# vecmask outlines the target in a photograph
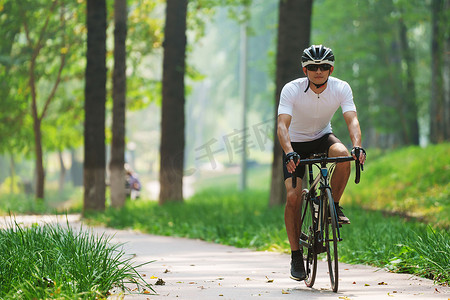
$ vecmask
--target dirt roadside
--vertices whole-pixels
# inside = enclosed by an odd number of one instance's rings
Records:
[[[289,255],[269,252],[261,252],[181,238],[155,236],[131,231],[94,227],[93,231],[100,235],[104,233],[112,237],[113,243],[125,243],[123,247],[127,254],[133,255],[133,261],[137,264],[155,261],[140,268],[140,272],[149,283],[164,282],[164,285],[153,285],[158,295],[140,294],[112,295],[111,299],[219,299],[342,299],[347,300],[362,299],[450,299],[450,288],[434,285],[432,281],[405,274],[395,274],[367,266],[340,264],[339,292],[334,294],[331,290],[325,262],[320,262],[317,279],[313,288],[307,288],[303,282],[297,282],[289,279]],[[16,222],[25,225],[35,223],[55,223],[66,224],[66,217],[43,216],[16,217]],[[81,225],[79,215],[69,215],[67,219],[73,228]],[[11,218],[0,218],[0,228],[11,224]]]

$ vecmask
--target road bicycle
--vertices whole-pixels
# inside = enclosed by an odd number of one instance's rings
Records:
[[[330,279],[333,292],[337,292],[339,275],[338,264],[338,250],[337,243],[342,240],[340,233],[338,219],[330,185],[329,184],[329,179],[337,163],[345,162],[354,160],[353,156],[339,157],[329,157],[325,154],[314,154],[311,158],[299,160],[299,165],[308,165],[307,172],[309,187],[302,190],[301,230],[300,243],[300,247],[302,247],[306,264],[305,268],[307,276],[305,282],[308,287],[313,287],[317,272],[317,262],[318,254],[326,252]],[[360,180],[360,172],[363,168],[359,161],[359,157],[360,148],[357,148],[355,154],[358,159],[355,160],[356,168],[355,184],[358,184]],[[294,174],[292,184],[295,189],[296,184],[295,171]],[[319,173],[314,177],[314,167],[317,167]],[[331,164],[328,168],[326,164]]]

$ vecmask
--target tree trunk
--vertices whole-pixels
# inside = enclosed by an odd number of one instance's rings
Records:
[[[445,13],[444,8],[444,0],[432,0],[432,18],[431,22],[432,29],[431,52],[431,61],[432,59],[431,68],[431,90],[430,113],[430,141],[433,143],[438,143],[444,141],[444,123],[445,125],[444,116],[444,98],[443,75],[443,71],[442,67],[443,63],[444,38],[444,34],[442,26],[448,26],[448,24],[442,24],[443,18]]]
[[[443,82],[444,104],[444,126],[444,141],[450,141],[450,54],[450,31],[446,29],[444,37],[444,53],[448,55],[444,55],[443,62]],[[448,12],[443,15],[443,20],[440,24],[444,27],[450,23],[450,17],[448,13],[450,10],[450,0],[444,0],[444,7],[443,12]]]
[[[183,179],[185,137],[184,133],[185,122],[184,105],[185,107],[184,84],[186,40],[186,26],[187,0],[167,0],[165,29],[163,69],[162,96],[161,147],[160,148],[160,188],[159,203],[163,204],[168,201],[183,201],[182,183]]]
[[[104,210],[105,206],[105,127],[106,78],[106,0],[87,0],[87,60],[85,80],[85,122],[84,145],[84,211],[95,210],[99,211]]]
[[[60,165],[60,169],[59,186],[59,193],[62,194],[64,190],[65,181],[66,173],[66,169],[61,149],[58,153]]]
[[[12,153],[10,153],[10,176],[11,180],[10,184],[10,192],[13,193],[14,193],[15,181],[16,178],[15,165],[14,157]]]
[[[126,46],[127,24],[127,4],[126,0],[115,0],[114,15],[115,22],[114,39],[114,60],[113,83],[113,110],[112,133],[111,161],[110,164],[110,181],[111,203],[112,207],[122,207],[125,203],[126,196],[125,189],[125,172],[124,168],[125,158],[125,127],[126,105]]]
[[[36,174],[35,191],[35,198],[41,202],[44,198],[44,194],[45,174],[43,164],[42,138],[41,135],[41,120],[37,116],[37,109],[35,99],[33,102],[34,104],[32,109],[33,111],[33,128],[34,132],[35,152],[35,170]]]
[[[70,178],[71,176],[72,183],[74,187],[82,186],[83,184],[83,167],[81,162],[77,160],[76,153],[75,149],[71,148],[73,149],[70,149],[71,157]]]
[[[407,36],[407,28],[402,18],[400,18],[399,21],[400,30],[399,30],[402,59],[405,63],[406,67],[406,73],[404,77],[406,80],[405,86],[403,94],[405,99],[402,102],[402,106],[403,116],[406,118],[405,123],[407,124],[405,133],[408,137],[409,144],[419,145],[419,137],[418,110],[416,98],[415,85],[415,63],[414,56],[409,46]]]
[[[311,26],[312,0],[281,0],[279,6],[278,37],[277,48],[276,71],[276,91],[275,120],[277,120],[277,114],[280,95],[283,86],[288,82],[299,77],[304,76],[301,69],[301,54],[303,50],[309,46]],[[272,175],[269,205],[280,205],[285,203],[285,190],[282,166],[282,150],[277,137],[277,121],[275,121],[274,146],[274,153],[272,167]]]
[[[61,52],[61,60],[56,79],[48,96],[44,103],[42,112],[39,115],[38,108],[38,104],[36,84],[39,77],[38,75],[36,79],[36,61],[41,51],[46,45],[46,35],[48,30],[49,21],[57,7],[59,1],[54,1],[51,5],[48,14],[44,20],[38,40],[33,40],[29,34],[30,28],[26,15],[25,10],[22,11],[23,23],[26,33],[27,31],[26,37],[27,43],[32,51],[30,61],[28,84],[30,89],[31,97],[31,110],[33,121],[33,126],[35,146],[36,187],[36,191],[35,195],[36,199],[43,200],[44,196],[45,174],[43,163],[43,157],[42,136],[41,127],[42,121],[45,117],[46,113],[60,83],[62,71],[65,65],[66,53]],[[61,27],[65,28],[64,13],[64,6],[62,6],[60,13]],[[63,28],[61,47],[65,47],[65,32]]]

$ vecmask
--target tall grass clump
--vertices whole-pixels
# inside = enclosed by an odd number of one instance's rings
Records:
[[[342,261],[352,263],[367,264],[388,269],[394,272],[408,273],[431,279],[442,284],[450,284],[450,234],[446,230],[436,229],[414,220],[408,221],[401,217],[387,216],[378,211],[368,211],[356,206],[349,206],[345,208],[352,223],[341,228],[341,235],[344,239],[339,245],[339,254]]]
[[[91,232],[81,230],[76,232],[69,227],[65,228],[59,225],[35,225],[26,228],[16,224],[6,229],[0,229],[0,299],[92,299],[105,298],[110,290],[115,287],[126,289],[125,284],[132,283],[150,288],[142,279],[131,262],[131,257],[126,256],[120,245],[112,245],[109,238],[103,235],[99,236],[95,235]]]
[[[408,242],[409,247],[413,252],[417,253],[416,260],[413,264],[417,274],[426,277],[434,279],[435,281],[450,284],[450,233],[447,231],[437,231],[430,227],[429,227],[426,233],[421,234],[414,239],[410,239]],[[417,266],[421,266],[420,270],[418,270]]]

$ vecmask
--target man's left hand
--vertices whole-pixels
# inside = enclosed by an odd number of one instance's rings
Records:
[[[366,157],[366,151],[361,147],[353,147],[351,153],[354,159],[357,160],[359,155],[359,162],[363,165],[365,163]]]

